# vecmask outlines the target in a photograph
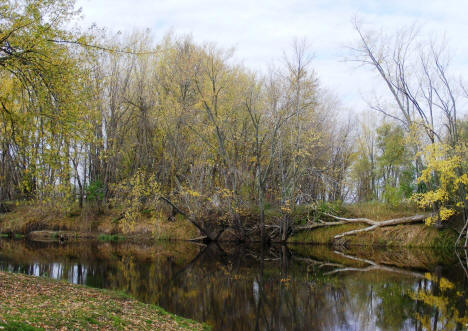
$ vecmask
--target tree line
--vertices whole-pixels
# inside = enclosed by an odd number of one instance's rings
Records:
[[[385,119],[368,125],[345,112],[336,97],[321,86],[305,41],[296,41],[279,64],[260,74],[236,63],[232,50],[222,49],[213,44],[199,44],[189,37],[169,35],[157,43],[149,30],[111,35],[95,27],[86,33],[69,26],[79,15],[73,0],[7,0],[0,9],[0,200],[28,200],[50,210],[69,211],[75,207],[101,214],[110,208],[122,210],[122,222],[131,227],[145,212],[157,217],[173,217],[178,213],[186,216],[208,237],[215,239],[219,228],[232,227],[241,241],[255,232],[262,238],[273,235],[286,239],[293,223],[291,212],[299,206],[319,202],[380,200],[394,205],[410,200],[433,213],[429,221],[445,220],[456,214],[466,213],[466,122],[459,119],[458,101],[467,97],[466,89],[448,76],[448,65],[441,50],[432,44],[416,52],[417,34],[395,35],[393,44],[368,35],[358,23],[354,26],[360,39],[352,58],[372,67],[384,81],[393,100],[392,104],[370,103]],[[265,210],[275,207],[279,212],[276,224],[265,224]]]

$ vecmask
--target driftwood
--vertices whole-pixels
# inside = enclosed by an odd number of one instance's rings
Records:
[[[312,230],[313,229],[321,227],[333,226],[338,225],[346,224],[348,222],[343,221],[333,222],[326,222],[319,220],[318,221],[301,226],[297,226],[294,228],[294,232],[295,231]]]
[[[380,227],[393,226],[403,224],[418,223],[422,221],[427,218],[427,215],[418,215],[387,220],[385,221],[375,221],[370,219],[364,218],[358,218],[352,219],[340,217],[329,214],[324,214],[330,217],[345,223],[364,223],[369,225],[368,227],[349,231],[336,235],[333,239],[339,239],[345,236],[353,235],[358,233],[371,231],[376,229]]]
[[[354,223],[362,223],[370,225],[364,228],[348,231],[334,236],[334,239],[339,239],[346,236],[353,235],[358,233],[371,231],[381,227],[393,226],[397,225],[404,224],[418,223],[424,221],[427,217],[427,215],[416,215],[412,216],[393,219],[382,221],[376,221],[366,218],[346,218],[324,213],[326,214],[323,214],[338,221],[333,222],[325,222],[321,220],[310,222],[304,225],[298,226],[293,227],[293,232],[316,229],[316,228],[333,226]]]

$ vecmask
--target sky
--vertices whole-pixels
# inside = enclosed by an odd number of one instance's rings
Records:
[[[94,23],[111,31],[131,32],[135,29],[151,29],[157,41],[170,31],[176,34],[189,34],[198,42],[213,42],[224,48],[235,48],[235,60],[254,70],[261,72],[280,61],[285,51],[290,50],[294,38],[306,40],[314,57],[313,65],[322,86],[334,93],[346,109],[358,112],[368,109],[363,96],[373,93],[383,93],[383,84],[369,68],[357,66],[344,60],[350,55],[348,47],[356,44],[356,36],[352,23],[354,17],[358,17],[367,26],[376,30],[393,31],[404,26],[418,24],[428,36],[445,35],[452,59],[452,74],[462,77],[468,77],[468,46],[466,14],[468,10],[468,1],[464,0],[405,0],[279,0],[148,0],[77,0],[78,7],[82,8],[83,19],[81,24],[88,26]]]

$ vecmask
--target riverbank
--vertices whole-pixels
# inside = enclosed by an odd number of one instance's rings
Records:
[[[372,231],[360,233],[335,240],[335,236],[341,233],[348,231],[364,228],[365,226],[358,224],[344,224],[326,228],[321,228],[310,231],[302,231],[292,236],[288,241],[290,243],[307,243],[348,246],[389,247],[409,247],[430,248],[445,249],[454,247],[457,236],[456,232],[451,229],[438,229],[421,224],[399,225],[390,227],[378,228]]]
[[[201,237],[199,230],[191,223],[180,215],[170,219],[142,214],[139,220],[130,226],[121,219],[122,212],[118,210],[107,210],[99,214],[89,214],[77,211],[66,214],[39,212],[35,206],[29,204],[11,205],[9,212],[0,214],[0,236],[20,237],[24,236],[33,241],[78,241],[88,239],[92,239],[104,241],[120,241],[139,242],[165,239],[170,240],[190,240]],[[452,229],[439,229],[421,224],[407,224],[378,228],[372,231],[359,233],[336,240],[334,236],[349,231],[364,228],[366,224],[352,223],[316,228],[312,230],[298,231],[288,238],[288,242],[293,243],[326,244],[332,245],[351,246],[393,247],[423,247],[442,248],[453,247],[457,237],[456,231]],[[299,224],[323,217],[327,212],[354,218],[369,218],[377,221],[413,215],[419,211],[409,208],[394,208],[381,204],[369,203],[367,204],[340,206],[334,210],[327,206],[322,210],[309,208],[305,206],[293,211],[290,217]],[[274,224],[276,219],[282,216],[280,212],[270,208],[266,213],[266,222]],[[227,230],[219,237],[219,241],[235,241],[236,237]],[[251,218],[256,219],[253,211]]]
[[[29,276],[4,272],[0,272],[0,329],[13,330],[75,329],[121,330],[126,329],[153,330],[204,330],[208,328],[200,323],[171,314],[157,306],[142,303],[121,293],[75,285],[64,282]]]
[[[148,241],[156,239],[187,240],[200,236],[196,227],[182,217],[176,217],[169,221],[148,215],[144,215],[134,224],[129,225],[122,221],[122,211],[116,209],[103,211],[99,213],[76,209],[67,213],[44,210],[33,204],[23,202],[18,204],[8,203],[9,212],[0,213],[0,236],[24,236],[31,240],[44,241],[51,241],[63,239],[68,240],[96,239],[106,241],[112,241],[124,239],[131,241]]]

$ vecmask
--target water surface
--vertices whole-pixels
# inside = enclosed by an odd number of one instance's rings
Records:
[[[163,242],[147,245],[89,242],[59,244],[30,242],[23,240],[0,240],[0,269],[10,271],[67,280],[74,283],[103,288],[122,290],[142,301],[159,305],[171,312],[213,325],[214,330],[467,330],[468,276],[463,268],[464,253],[439,255],[429,250],[336,250],[323,246],[275,246],[263,249],[255,246],[223,246],[214,244],[207,246],[184,242]]]

